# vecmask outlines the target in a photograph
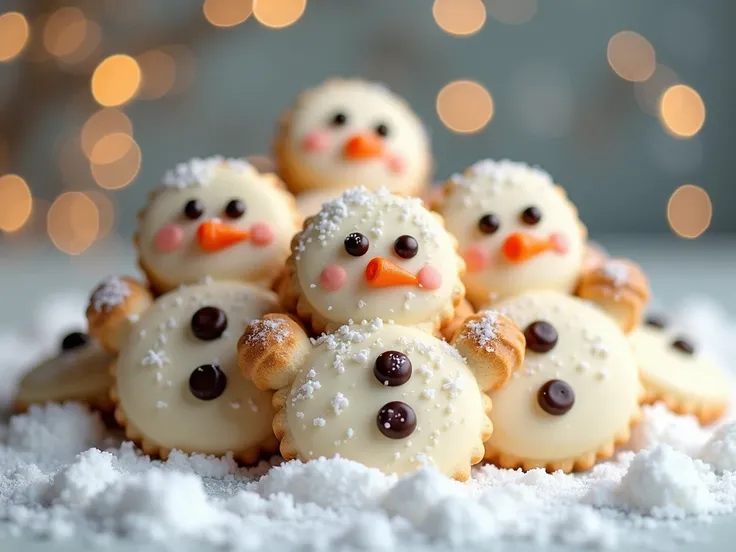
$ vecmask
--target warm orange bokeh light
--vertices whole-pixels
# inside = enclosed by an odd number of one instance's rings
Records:
[[[263,25],[272,28],[284,28],[296,22],[304,13],[306,6],[306,0],[253,0],[253,13],[256,19]]]
[[[117,54],[106,58],[98,65],[93,74],[91,81],[92,93],[96,101],[101,105],[109,107],[122,105],[130,101],[136,95],[141,83],[141,70],[136,60],[129,56],[121,54]]]
[[[439,117],[443,124],[456,133],[475,133],[484,128],[492,118],[494,111],[494,104],[491,95],[483,86],[476,82],[467,80],[459,80],[447,84],[438,94],[436,102],[436,109]]]
[[[703,188],[690,184],[679,187],[672,195],[667,203],[667,218],[672,231],[681,237],[689,239],[696,238],[706,231],[710,224],[712,217],[712,205],[709,195]]]
[[[449,34],[457,36],[469,36],[476,33],[484,26],[486,19],[486,10],[482,0],[435,0],[433,6],[432,10],[435,21],[440,28]]]
[[[235,26],[243,22],[249,18],[253,11],[253,0],[205,0],[203,7],[203,13],[208,22],[217,27],[230,27]]]
[[[705,122],[706,110],[704,103],[697,91],[686,85],[678,84],[668,88],[661,97],[659,104],[659,114],[662,125],[671,135],[681,138],[690,138],[699,132]]]
[[[151,50],[139,56],[137,60],[141,69],[143,77],[140,93],[141,98],[150,100],[157,99],[162,97],[171,91],[176,80],[176,64],[174,58],[169,54],[160,50]]]
[[[79,192],[67,192],[60,195],[52,204],[47,214],[47,229],[49,236],[56,247],[60,250],[70,255],[77,255],[83,252],[92,245],[99,235],[99,211],[95,203],[86,194]]]
[[[6,62],[12,60],[21,53],[27,44],[29,36],[29,26],[25,16],[17,12],[7,12],[0,15],[0,62]]]
[[[656,67],[656,55],[653,47],[647,39],[635,32],[626,30],[615,34],[609,41],[607,49],[607,56],[609,64],[615,73],[625,80],[635,82],[645,81],[651,77]]]
[[[46,21],[43,32],[43,40],[44,46],[48,52],[57,57],[62,58],[72,55],[82,47],[87,36],[87,20],[84,14],[80,9],[73,7],[68,7],[57,10]]]
[[[117,189],[127,186],[137,175],[140,169],[141,161],[141,150],[131,135],[121,133],[112,133],[101,138],[94,147],[90,156],[90,169],[95,182],[104,189]]]
[[[29,187],[23,178],[14,174],[0,175],[0,230],[7,232],[13,232],[19,230],[27,222],[33,207],[33,201]]]
[[[85,155],[89,158],[91,158],[94,147],[105,136],[118,133],[123,134],[132,135],[133,131],[133,127],[129,118],[120,110],[113,108],[105,108],[95,113],[87,120],[82,129],[81,134],[81,147]]]
[[[492,17],[502,23],[513,25],[526,23],[533,18],[537,10],[537,0],[487,0],[488,12]]]

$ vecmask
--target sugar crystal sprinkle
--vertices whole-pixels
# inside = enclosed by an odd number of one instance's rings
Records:
[[[126,298],[130,296],[132,292],[128,283],[117,277],[109,277],[104,280],[101,283],[91,296],[91,302],[93,307],[96,312],[107,312],[124,302]]]
[[[232,169],[244,172],[248,170],[251,166],[248,162],[242,159],[227,158],[217,155],[205,159],[197,158],[193,158],[186,162],[180,163],[173,169],[167,171],[164,175],[162,181],[165,186],[174,188],[183,189],[192,187],[205,186],[210,183],[214,170],[219,166],[226,166]]]

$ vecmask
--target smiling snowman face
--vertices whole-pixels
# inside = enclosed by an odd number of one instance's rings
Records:
[[[461,252],[468,266],[464,279],[469,299],[478,306],[490,300],[511,296],[530,290],[547,289],[568,293],[572,291],[580,273],[584,254],[584,228],[578,218],[576,210],[547,173],[524,164],[507,161],[496,162],[487,160],[475,164],[463,175],[455,175],[448,186],[447,193],[438,210],[445,218],[447,229],[459,240]]]
[[[357,80],[332,80],[303,94],[284,119],[276,145],[279,169],[291,190],[296,193],[312,189],[329,188],[341,190],[360,185],[373,190],[383,186],[400,195],[418,195],[427,183],[432,164],[428,136],[421,122],[404,101],[380,85]]]
[[[294,238],[292,255],[288,264],[291,280],[285,303],[298,302],[293,306],[301,318],[311,317],[313,330],[320,331],[350,322],[381,317],[408,325],[425,325],[431,330],[453,315],[455,306],[462,298],[465,291],[459,277],[465,265],[457,255],[454,240],[445,230],[439,217],[425,209],[419,199],[398,197],[385,190],[371,192],[363,188],[355,188],[344,193],[338,200],[325,204],[319,214],[308,220],[303,231]]]
[[[195,283],[208,276],[216,280],[241,280],[268,286],[279,273],[288,254],[289,241],[298,228],[298,220],[291,196],[280,187],[275,175],[259,173],[246,162],[213,157],[205,160],[194,159],[165,175],[164,182],[166,187],[152,194],[148,204],[140,214],[136,239],[141,264],[153,286],[159,292],[170,290],[181,284]]]

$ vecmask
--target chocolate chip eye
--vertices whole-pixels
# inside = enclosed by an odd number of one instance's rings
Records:
[[[654,315],[649,315],[645,320],[645,324],[652,327],[660,329],[664,329],[666,326],[666,320],[662,317]]]
[[[380,124],[375,127],[375,131],[379,136],[384,137],[384,138],[388,136],[389,132],[389,128],[384,124]]]
[[[384,405],[379,412],[376,419],[378,427],[382,434],[387,437],[393,439],[402,439],[407,437],[412,434],[416,427],[417,420],[415,412],[408,404],[398,401],[393,401]]]
[[[72,332],[63,338],[61,345],[62,352],[67,351],[74,349],[80,348],[88,344],[89,340],[89,336],[87,334],[80,332]]]
[[[695,346],[684,338],[678,338],[673,341],[672,346],[682,352],[689,355],[693,355],[695,351]]]
[[[195,220],[199,218],[204,214],[205,208],[202,202],[195,199],[191,199],[185,204],[183,212],[186,217],[191,220]]]
[[[535,206],[530,206],[523,210],[520,217],[522,222],[528,225],[535,225],[540,222],[542,218],[542,214],[540,209]]]
[[[337,127],[345,125],[347,122],[347,115],[342,112],[336,112],[332,117],[330,121],[330,125]]]
[[[222,335],[227,328],[228,323],[226,313],[217,307],[207,306],[196,311],[193,315],[191,321],[191,329],[196,338],[205,341],[209,341],[217,339]]]
[[[218,365],[212,364],[204,364],[196,368],[191,374],[189,380],[189,385],[191,393],[198,399],[206,401],[215,399],[224,393],[227,383],[227,378]]]
[[[380,354],[375,361],[374,370],[374,375],[381,384],[391,387],[399,386],[404,384],[409,381],[412,373],[412,364],[408,357],[402,353],[395,351],[387,351]]]
[[[225,214],[230,218],[235,219],[239,218],[243,216],[246,210],[245,204],[242,200],[238,199],[232,199],[226,206],[225,210]]]
[[[410,259],[417,255],[419,248],[417,240],[413,236],[407,235],[403,235],[396,239],[394,246],[394,250],[399,257],[406,259]]]
[[[524,332],[526,340],[526,347],[531,350],[538,353],[545,353],[554,348],[558,340],[558,334],[555,328],[547,322],[543,321],[535,321],[528,325]]]
[[[500,225],[500,220],[498,216],[494,214],[489,213],[483,215],[478,222],[478,227],[481,232],[485,234],[493,234],[499,229]]]
[[[537,398],[539,406],[546,412],[552,415],[558,416],[566,414],[573,406],[575,401],[574,392],[571,386],[563,380],[549,380],[539,390]]]
[[[369,248],[369,241],[367,237],[362,234],[353,232],[347,236],[344,241],[344,247],[347,253],[353,256],[357,257],[365,255]]]

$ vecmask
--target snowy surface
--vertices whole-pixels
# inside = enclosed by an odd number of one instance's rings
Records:
[[[736,511],[736,422],[723,421],[717,428],[702,429],[693,418],[672,415],[660,405],[649,407],[627,450],[583,475],[547,474],[538,470],[526,473],[487,466],[477,468],[470,483],[456,483],[429,469],[399,479],[342,459],[280,464],[277,457],[248,470],[239,467],[229,458],[211,458],[175,453],[164,463],[143,456],[76,404],[40,407],[0,422],[0,540],[20,535],[52,539],[59,547],[66,543],[108,544],[122,538],[155,543],[161,547],[177,542],[203,543],[236,550],[389,550],[499,548],[514,542],[530,543],[544,549],[553,543],[568,547],[615,548],[631,541],[652,549],[668,549],[673,542],[700,542],[707,532],[691,522],[708,523]],[[1,397],[12,398],[12,383],[31,362],[57,348],[59,337],[82,323],[79,299],[62,296],[47,302],[32,327],[0,335]],[[671,320],[680,320],[702,348],[722,363],[736,358],[736,324],[714,305],[702,300],[686,301]],[[666,529],[668,542],[661,541],[660,528]]]

